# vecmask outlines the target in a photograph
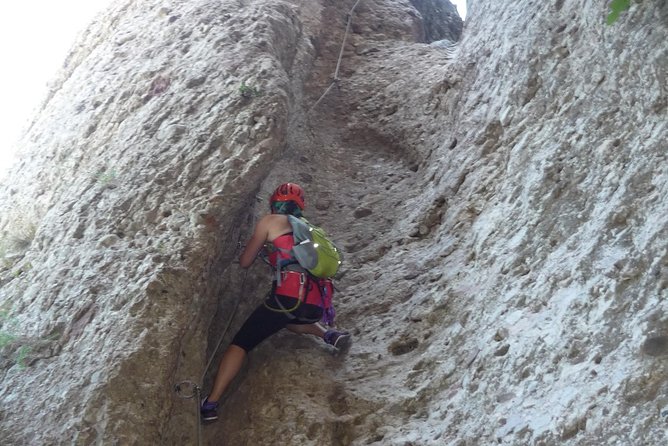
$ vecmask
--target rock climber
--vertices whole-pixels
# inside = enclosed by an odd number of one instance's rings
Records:
[[[339,350],[348,348],[352,339],[348,332],[329,329],[318,323],[326,313],[321,304],[322,300],[321,293],[318,286],[310,286],[308,273],[296,263],[284,268],[278,280],[274,280],[271,291],[263,303],[258,306],[241,327],[221,359],[211,392],[202,402],[200,408],[202,421],[212,421],[217,419],[218,402],[230,383],[240,370],[247,354],[262,341],[283,328],[299,334],[310,334],[321,338],[328,344]],[[242,268],[250,268],[265,245],[268,252],[268,261],[275,269],[277,263],[293,246],[292,228],[287,215],[301,216],[305,207],[304,198],[304,191],[298,184],[286,183],[280,185],[270,197],[270,207],[271,213],[265,216],[257,223],[252,236],[239,258],[239,263]]]

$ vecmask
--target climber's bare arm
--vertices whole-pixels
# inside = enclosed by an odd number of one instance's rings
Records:
[[[268,234],[268,215],[259,221],[255,227],[254,232],[240,256],[239,263],[242,268],[247,268],[252,265],[258,253],[267,240]]]

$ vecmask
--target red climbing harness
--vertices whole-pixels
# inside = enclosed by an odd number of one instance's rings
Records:
[[[279,286],[277,281],[274,290],[275,294],[291,297],[295,297],[304,303],[316,305],[325,308],[331,307],[331,299],[333,292],[333,286],[331,280],[314,278],[307,273],[303,272],[285,270],[281,272],[281,281]]]

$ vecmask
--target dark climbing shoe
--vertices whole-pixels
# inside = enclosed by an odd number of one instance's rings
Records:
[[[343,332],[335,330],[327,330],[324,336],[324,340],[327,344],[331,345],[338,351],[347,350],[350,346],[352,342],[351,335],[347,332]]]
[[[200,408],[201,418],[202,422],[217,420],[218,416],[217,411],[219,406],[218,402],[210,402],[206,398],[202,403]]]

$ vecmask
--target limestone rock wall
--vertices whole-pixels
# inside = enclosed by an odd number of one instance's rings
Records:
[[[3,326],[1,435],[5,444],[91,444],[95,443],[148,444],[159,442],[171,417],[187,407],[173,397],[172,384],[184,378],[199,380],[205,363],[206,339],[221,289],[230,283],[224,276],[255,204],[255,194],[273,162],[286,147],[290,99],[314,53],[310,42],[302,36],[298,15],[311,11],[286,2],[209,2],[128,1],[114,5],[105,18],[90,28],[79,48],[74,49],[61,76],[24,139],[23,160],[3,187],[1,206],[5,262],[2,277]]]
[[[203,444],[460,445],[497,444],[663,444],[668,410],[666,357],[668,353],[666,216],[666,2],[635,3],[613,27],[605,26],[606,2],[471,1],[462,40],[448,51],[424,44],[425,13],[414,0],[361,0],[354,13],[337,86],[314,108],[334,73],[352,2],[248,0],[244,1],[126,2],[113,6],[106,18],[89,28],[24,140],[24,160],[0,191],[3,268],[0,278],[2,331],[0,433],[8,444],[196,444],[198,434],[194,401],[177,398],[172,385],[190,379],[208,388],[221,349],[266,291],[268,273],[260,264],[243,273],[231,262],[275,184],[292,179],[306,186],[309,218],[327,228],[344,250],[345,265],[338,283],[338,324],[354,332],[355,344],[347,356],[335,356],[319,341],[282,332],[258,347],[224,401],[220,422],[202,428]],[[445,27],[455,34],[460,21]]]
[[[420,40],[427,43],[446,39],[452,42],[457,42],[461,37],[463,26],[463,22],[457,13],[457,9],[453,4],[446,0],[414,0],[410,3],[420,12],[424,29],[424,40]]]
[[[666,4],[636,4],[612,27],[605,26],[606,3],[536,2],[499,3],[470,1],[469,16],[461,43],[448,62],[422,46],[395,45],[372,56],[352,80],[344,103],[356,110],[347,127],[380,135],[416,158],[417,174],[402,203],[383,211],[400,216],[393,231],[367,253],[379,262],[359,275],[376,279],[357,286],[387,302],[354,317],[365,322],[359,338],[371,340],[358,348],[348,366],[359,371],[346,378],[364,382],[354,389],[384,407],[367,417],[366,429],[377,428],[365,438],[373,444],[659,444],[665,441],[666,405],[666,340],[666,189]],[[378,377],[392,375],[392,384]]]

